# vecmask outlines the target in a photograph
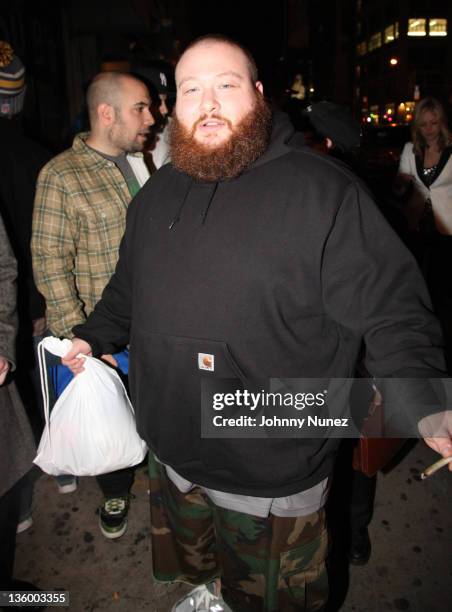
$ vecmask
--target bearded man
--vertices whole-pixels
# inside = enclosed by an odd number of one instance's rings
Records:
[[[182,612],[191,610],[280,611],[323,610],[327,600],[325,502],[338,439],[207,437],[201,434],[201,387],[225,379],[256,380],[274,377],[351,377],[363,338],[368,343],[368,368],[374,376],[402,376],[404,369],[421,367],[432,376],[443,370],[438,324],[425,306],[429,299],[414,261],[382,219],[359,180],[345,168],[305,148],[285,116],[269,112],[251,55],[235,42],[220,36],[206,36],[190,44],[176,67],[177,100],[172,131],[171,163],[158,170],[130,206],[117,269],[86,324],[73,328],[77,339],[63,361],[77,373],[83,369],[82,353],[102,354],[109,347],[130,341],[130,384],[139,434],[150,444],[151,512],[154,577],[161,581],[183,581],[200,585],[172,609]]]

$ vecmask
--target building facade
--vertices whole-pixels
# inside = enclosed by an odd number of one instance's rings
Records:
[[[354,112],[365,123],[380,125],[410,124],[416,102],[425,96],[435,96],[448,105],[452,94],[452,4],[449,0],[401,0],[397,3],[390,0],[356,0],[355,9]]]

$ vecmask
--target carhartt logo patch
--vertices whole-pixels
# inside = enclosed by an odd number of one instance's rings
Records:
[[[198,366],[200,370],[214,371],[214,355],[201,353],[198,353]]]

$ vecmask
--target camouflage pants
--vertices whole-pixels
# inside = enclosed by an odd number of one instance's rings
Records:
[[[323,610],[328,596],[328,585],[325,563],[327,547],[327,535],[323,510],[301,517],[284,518],[271,515],[267,518],[261,518],[215,506],[198,486],[186,494],[181,493],[168,478],[164,467],[155,461],[151,454],[149,463],[153,573],[156,580],[165,582],[182,581],[197,585],[207,582],[217,577],[221,578],[223,598],[235,612],[311,612]]]

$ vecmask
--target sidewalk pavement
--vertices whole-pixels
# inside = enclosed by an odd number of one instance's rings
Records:
[[[94,478],[81,478],[76,493],[59,495],[53,478],[43,474],[36,482],[33,515],[34,527],[18,536],[15,577],[31,581],[45,589],[63,589],[70,593],[70,610],[76,612],[89,611],[168,612],[172,605],[191,588],[184,584],[168,585],[154,583],[151,576],[151,564],[147,474],[144,466],[137,467],[127,533],[117,541],[108,541],[101,535],[95,510],[102,498]],[[435,461],[438,456],[420,441],[391,472],[379,475],[374,516],[370,529],[373,550],[367,566],[347,568],[342,580],[341,612],[374,612],[406,610],[413,612],[448,612],[452,608],[452,474],[445,468],[424,482],[418,478],[422,469]]]

